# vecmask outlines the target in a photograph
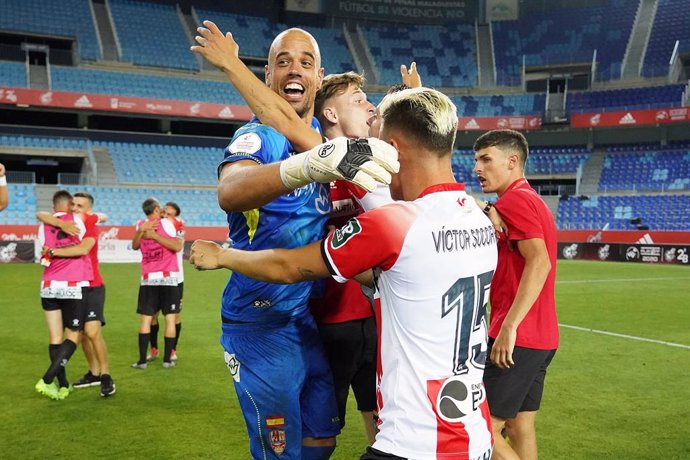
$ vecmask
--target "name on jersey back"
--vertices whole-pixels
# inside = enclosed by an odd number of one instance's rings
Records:
[[[448,229],[444,226],[439,230],[432,231],[432,236],[436,252],[439,253],[444,252],[457,252],[475,249],[496,244],[496,237],[494,227],[490,225],[485,227],[473,228],[468,231],[467,229]]]

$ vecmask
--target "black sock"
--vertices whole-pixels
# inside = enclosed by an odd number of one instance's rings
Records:
[[[68,387],[69,385],[66,375],[65,368],[61,367],[57,375],[58,381],[60,387]],[[49,351],[51,362],[54,360],[60,347],[60,344],[49,344]]]
[[[157,341],[159,329],[159,324],[155,324],[154,326],[152,323],[150,330],[150,342],[151,348],[158,348],[158,341]]]
[[[64,371],[64,368],[67,364],[70,358],[76,349],[76,344],[67,338],[54,353],[53,359],[51,360],[51,364],[43,378],[44,382],[49,383],[59,374],[61,369]]]
[[[150,338],[150,333],[139,333],[138,337],[139,353],[139,359],[138,363],[141,364],[146,363],[146,355],[149,342]]]
[[[176,334],[175,341],[173,347],[173,349],[177,350],[177,346],[179,339],[182,327],[182,325],[183,324],[179,323],[175,325],[176,330]]]
[[[164,362],[170,362],[170,355],[173,348],[175,342],[175,338],[174,337],[168,338],[170,337],[166,337],[164,338],[165,342],[164,357]]]

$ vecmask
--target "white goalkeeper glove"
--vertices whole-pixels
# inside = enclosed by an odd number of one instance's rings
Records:
[[[399,169],[398,152],[393,146],[377,138],[359,139],[350,139],[343,137],[339,137],[302,153],[294,155],[280,163],[280,174],[282,181],[286,187],[293,190],[313,182],[326,183],[341,179],[351,182],[365,190],[371,193],[376,187],[376,182],[390,184],[392,173],[397,173]]]

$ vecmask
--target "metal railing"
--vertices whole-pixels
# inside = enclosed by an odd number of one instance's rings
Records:
[[[57,185],[86,185],[87,181],[85,175],[78,173],[58,173],[57,178]]]
[[[9,183],[20,184],[35,184],[35,172],[23,171],[6,171],[7,180]]]

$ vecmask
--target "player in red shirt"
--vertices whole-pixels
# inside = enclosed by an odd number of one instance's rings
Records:
[[[88,287],[83,288],[84,297],[86,306],[86,314],[81,344],[89,366],[89,371],[72,385],[76,388],[81,388],[100,385],[101,396],[109,396],[116,393],[116,388],[109,371],[108,353],[107,348],[102,332],[102,327],[105,323],[104,311],[105,297],[105,286],[99,270],[98,247],[99,232],[96,225],[105,222],[108,218],[103,214],[93,212],[93,196],[85,192],[79,192],[74,195],[72,203],[72,213],[83,222],[86,229],[85,238],[92,238],[95,242],[88,255],[92,265],[94,278]],[[36,215],[41,222],[58,227],[66,233],[75,236],[79,231],[73,221],[62,221],[45,212],[40,212]]]
[[[490,409],[495,442],[494,459],[537,459],[535,420],[540,404],[547,367],[554,356],[559,343],[559,334],[554,297],[557,251],[557,235],[553,217],[547,205],[529,185],[524,176],[525,165],[528,157],[528,143],[523,135],[513,130],[497,130],[485,133],[475,143],[475,170],[484,193],[495,193],[499,196],[494,206],[501,216],[507,229],[507,236],[499,240],[498,264],[490,297],[491,305],[489,335],[490,359],[487,363],[484,379]],[[505,426],[507,429],[510,445],[499,435]],[[490,212],[491,204],[487,204],[484,212]]]
[[[380,207],[350,220],[323,241],[293,250],[243,251],[222,248],[214,242],[196,241],[192,247],[190,261],[200,269],[226,268],[259,280],[276,283],[290,283],[331,276],[342,282],[374,267],[378,272],[376,284],[381,293],[380,358],[383,371],[379,389],[380,422],[375,444],[368,448],[362,459],[383,459],[490,458],[492,444],[489,413],[481,378],[487,349],[485,311],[491,280],[496,264],[496,240],[492,224],[464,191],[464,185],[455,183],[450,163],[457,125],[456,108],[448,98],[435,90],[419,87],[387,96],[381,104],[381,137],[399,149],[400,173],[391,181],[391,197],[401,201]]]

